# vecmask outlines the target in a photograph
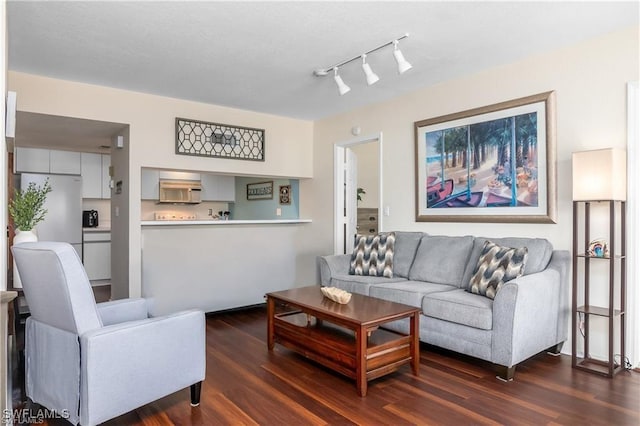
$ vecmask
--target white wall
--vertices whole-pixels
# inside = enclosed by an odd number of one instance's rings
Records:
[[[383,205],[390,207],[390,216],[384,218],[384,230],[415,230],[448,235],[521,236],[548,238],[557,249],[572,249],[571,152],[606,147],[626,147],[626,82],[639,79],[639,28],[635,27],[614,33],[571,47],[530,57],[518,62],[436,85],[378,104],[316,122],[314,133],[314,180],[303,183],[301,205],[303,209],[300,216],[307,217],[304,210],[308,208],[314,221],[311,230],[316,251],[330,253],[333,249],[333,143],[350,139],[350,129],[357,125],[365,135],[383,132],[386,141],[383,162]],[[415,222],[415,145],[413,123],[417,121],[544,92],[556,90],[556,104],[558,176],[557,182],[558,224],[425,223]]]
[[[2,100],[0,103],[0,166],[0,199],[7,200],[7,158],[8,154],[5,137],[6,98],[7,90],[7,72],[8,56],[7,37],[6,14],[6,2],[0,3],[0,94],[2,94]],[[6,271],[7,248],[7,244],[0,244],[0,271]],[[1,229],[6,229],[7,223],[7,208],[0,209],[0,225]],[[7,277],[5,272],[0,273],[0,291],[7,289]]]
[[[8,72],[9,89],[18,92],[19,110],[24,111],[129,124],[129,134],[125,141],[129,146],[130,163],[127,173],[118,173],[128,179],[127,192],[128,204],[126,213],[129,220],[128,229],[122,232],[128,233],[129,285],[129,295],[138,297],[141,293],[141,237],[140,220],[141,214],[140,185],[141,167],[188,170],[203,172],[215,172],[239,175],[255,175],[293,177],[312,177],[313,171],[312,156],[313,122],[298,120],[266,114],[115,89],[55,79],[15,72]],[[181,117],[265,129],[265,162],[220,159],[175,155],[175,117]],[[112,224],[116,221],[113,212],[116,204],[112,198]],[[124,248],[117,253],[127,253]]]

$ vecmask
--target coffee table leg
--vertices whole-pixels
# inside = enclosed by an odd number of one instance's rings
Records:
[[[420,359],[419,340],[419,313],[416,313],[411,316],[410,321],[411,345],[410,349],[412,355],[411,364],[412,370],[414,375],[419,376],[419,363]]]
[[[357,349],[356,358],[356,384],[358,395],[362,397],[366,396],[367,392],[366,362],[367,348],[367,331],[362,327],[358,327],[356,330],[356,345]]]
[[[274,325],[275,305],[274,298],[267,296],[267,305],[268,327],[268,349],[273,351],[274,345]]]

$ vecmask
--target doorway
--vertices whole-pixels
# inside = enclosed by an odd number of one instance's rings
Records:
[[[364,137],[334,144],[334,153],[334,250],[334,254],[350,254],[353,248],[352,240],[355,234],[377,233],[383,229],[381,212],[383,199],[382,190],[382,132],[374,136]]]
[[[83,261],[93,288],[113,294],[112,271],[128,270],[128,259],[117,258],[112,262],[112,236],[118,241],[121,226],[111,226],[123,220],[128,222],[128,217],[112,218],[112,176],[113,168],[128,169],[128,155],[123,156],[128,149],[128,143],[120,150],[117,137],[129,138],[129,126],[125,124],[21,111],[17,111],[15,140],[9,150],[16,161],[11,161],[15,169],[8,170],[10,180],[15,179],[18,183],[21,175],[46,176],[57,177],[61,175],[76,176],[82,178],[82,186],[68,195],[73,198],[75,207],[62,214],[64,208],[51,208],[41,227],[50,219],[59,218],[69,225],[69,232],[54,240],[72,243]],[[92,224],[85,223],[83,211],[94,212]]]

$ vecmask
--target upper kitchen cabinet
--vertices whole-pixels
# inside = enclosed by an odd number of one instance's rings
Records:
[[[81,175],[80,153],[78,152],[32,148],[16,147],[14,158],[14,169],[16,173],[43,173],[77,175]]]
[[[47,149],[15,147],[14,156],[14,171],[17,173],[25,172],[46,173],[50,173],[50,167],[49,163],[50,159],[50,151]]]
[[[201,175],[202,190],[201,199],[204,201],[235,202],[235,177],[233,176],[206,174]]]
[[[159,171],[157,170],[143,168],[141,172],[141,199],[146,200],[159,200]]]
[[[80,152],[65,151],[55,150],[50,150],[49,167],[50,165],[50,173],[55,174],[60,174],[81,175]]]
[[[83,181],[83,198],[102,199],[110,199],[110,189],[109,185],[110,179],[109,173],[110,155],[93,153],[81,153],[81,174]]]
[[[111,177],[110,173],[111,157],[110,155],[103,154],[101,157],[102,187],[102,199],[111,199]]]

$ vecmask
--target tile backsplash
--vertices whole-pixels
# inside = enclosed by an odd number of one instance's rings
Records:
[[[209,213],[210,209],[215,216],[218,211],[225,211],[229,210],[229,203],[221,202],[203,202],[199,204],[191,205],[158,204],[156,201],[148,200],[143,200],[141,203],[141,220],[155,220],[154,214],[157,212],[186,214],[190,215],[195,214],[198,219],[205,219],[210,218]]]

